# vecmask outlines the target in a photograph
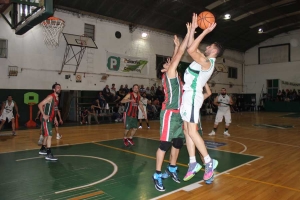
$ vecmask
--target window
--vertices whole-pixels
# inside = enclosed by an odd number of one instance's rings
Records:
[[[95,25],[87,24],[85,24],[84,27],[84,35],[85,35],[92,38],[94,41],[95,39]]]
[[[7,44],[7,40],[3,39],[0,39],[0,58],[7,58],[7,51],[8,45]]]
[[[233,67],[228,67],[228,78],[232,78],[237,79],[237,68]]]
[[[267,80],[267,88],[268,94],[272,97],[276,97],[277,95],[279,84],[279,80],[277,79],[269,79],[271,80]]]

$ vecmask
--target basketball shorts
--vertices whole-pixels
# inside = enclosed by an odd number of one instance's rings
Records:
[[[147,113],[146,106],[143,106],[144,110],[146,114],[146,116],[144,116],[142,111],[141,111],[139,107],[138,108],[138,119],[147,119]]]
[[[185,91],[183,94],[182,99],[182,103],[180,109],[180,113],[183,121],[189,122],[192,123],[198,123],[199,119],[199,113],[203,103],[203,94],[201,95],[196,95],[195,92],[191,91]]]
[[[1,117],[0,115],[0,120],[2,121],[6,121],[7,118],[8,122],[10,122],[13,118],[14,120],[14,116],[12,112],[10,113],[2,113]]]
[[[162,110],[160,114],[160,140],[163,141],[170,142],[175,138],[186,138],[184,137],[183,126],[183,122],[180,115],[179,110]]]
[[[42,122],[42,126],[41,124],[42,128],[42,133],[45,137],[48,136],[52,136],[52,130],[53,122],[47,121],[46,122],[43,118]]]
[[[225,123],[227,124],[230,124],[231,122],[231,112],[229,108],[227,111],[222,111],[218,110],[215,120],[215,124],[219,124],[218,123],[222,122],[224,116],[225,119]]]
[[[139,128],[138,127],[138,122],[137,118],[135,118],[128,116],[124,111],[123,117],[124,115],[123,122],[124,120],[124,125],[126,130],[135,129]]]

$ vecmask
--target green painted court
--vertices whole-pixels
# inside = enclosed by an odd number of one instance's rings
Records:
[[[53,148],[53,153],[60,159],[56,162],[45,161],[44,157],[38,155],[38,150],[32,150],[10,153],[0,154],[1,165],[0,170],[1,183],[0,192],[0,199],[20,200],[29,199],[96,199],[150,199],[195,183],[201,181],[203,176],[202,169],[194,178],[187,182],[176,183],[171,179],[164,180],[164,184],[166,188],[165,192],[158,192],[155,188],[151,177],[155,169],[155,155],[159,142],[155,140],[135,137],[136,145],[125,149],[121,139],[99,142],[57,147]],[[258,159],[260,157],[209,149],[209,154],[220,162],[216,172],[221,173]],[[178,161],[178,165],[179,175],[182,179],[187,170],[188,156],[185,146],[180,153]],[[164,164],[163,169],[168,165],[167,160]],[[201,160],[198,156],[197,161]],[[166,160],[169,156],[167,153]]]

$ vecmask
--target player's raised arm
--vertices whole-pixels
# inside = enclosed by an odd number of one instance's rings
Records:
[[[207,69],[209,68],[211,64],[208,58],[202,53],[198,50],[198,47],[205,36],[212,31],[216,27],[216,23],[213,23],[198,36],[192,43],[190,47],[188,47],[187,51],[189,54],[193,59],[195,61],[199,64],[205,69]],[[193,18],[193,20],[192,23],[194,27],[196,23],[197,25],[197,19],[194,13]]]

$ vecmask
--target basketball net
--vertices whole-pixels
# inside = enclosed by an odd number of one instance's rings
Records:
[[[54,47],[54,48],[59,46],[59,38],[62,31],[65,25],[65,22],[61,19],[55,17],[51,17],[49,18],[41,23],[41,24],[43,28],[44,37],[44,41],[47,46]]]

